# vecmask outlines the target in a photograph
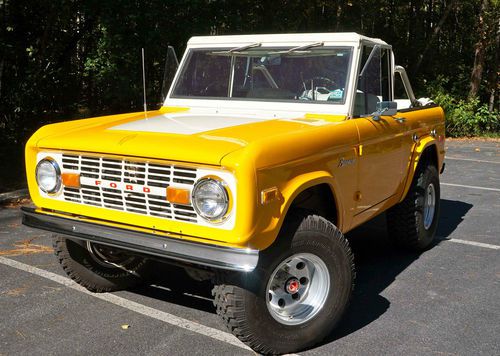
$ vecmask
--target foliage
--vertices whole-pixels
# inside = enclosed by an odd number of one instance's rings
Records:
[[[0,141],[21,156],[23,144],[37,128],[47,123],[75,118],[142,110],[141,47],[145,48],[148,87],[147,91],[150,107],[159,106],[163,71],[167,46],[172,45],[181,55],[189,38],[194,35],[218,34],[353,31],[372,37],[379,37],[393,45],[398,63],[406,67],[417,95],[426,96],[439,76],[453,79],[441,82],[442,92],[451,95],[449,112],[452,134],[475,134],[498,129],[492,117],[498,117],[499,100],[498,67],[500,2],[495,0],[313,0],[306,2],[295,0],[266,1],[262,0],[85,0],[0,0]],[[477,94],[478,101],[467,101],[473,68],[481,68],[482,75]],[[17,164],[12,170],[22,173],[22,164]],[[489,103],[493,112],[485,113],[485,103]],[[484,47],[478,58],[476,51],[478,44]]]
[[[441,76],[436,79],[436,81],[428,85],[429,93],[434,101],[444,108],[446,116],[446,135],[451,137],[474,136],[487,135],[494,134],[498,135],[500,132],[500,112],[497,110],[489,111],[487,104],[480,102],[478,98],[466,99],[457,99],[446,91],[445,87],[449,80]]]
[[[498,111],[489,112],[487,104],[481,104],[477,98],[474,99],[460,100],[449,108],[447,112],[447,120],[446,122],[448,135],[453,137],[466,136],[478,136],[490,133],[500,133],[500,120]]]

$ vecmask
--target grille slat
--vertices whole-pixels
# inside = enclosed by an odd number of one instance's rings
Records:
[[[194,180],[183,179],[175,178],[173,180],[174,183],[180,183],[185,184],[194,185]]]
[[[93,196],[100,196],[100,193],[95,191],[87,190],[82,190],[82,194],[85,194]]]
[[[157,212],[166,212],[170,213],[171,211],[172,210],[161,207],[152,206],[151,205],[150,210]]]
[[[64,192],[64,196],[66,197],[79,198],[80,198],[80,195],[79,194]]]
[[[150,208],[152,208],[152,206],[159,206],[170,207],[170,204],[166,202],[162,202],[153,200],[149,200]]]
[[[176,214],[189,217],[194,217],[195,219],[196,215],[196,214],[178,210],[179,211],[175,211],[175,215]]]
[[[186,184],[185,188],[192,188],[196,180],[198,170],[189,168],[170,165],[163,165],[155,163],[133,161],[82,155],[62,154],[62,164],[64,169],[80,172],[80,176],[85,179],[80,189],[65,187],[62,196],[65,201],[100,207],[108,209],[123,211],[181,221],[197,222],[197,215],[191,206],[172,205],[166,199],[166,189],[172,182]],[[99,184],[94,185],[89,179],[100,180]]]
[[[122,201],[113,200],[109,199],[103,199],[103,202],[106,204],[119,206],[123,206],[123,205]]]
[[[166,183],[161,183],[150,181],[152,182],[148,182],[148,186],[152,186],[162,188],[166,188],[170,185]]]
[[[99,178],[99,175],[97,174],[83,173],[83,171],[80,175],[82,176],[80,177],[95,178],[97,178],[95,179]],[[75,170],[77,170],[76,168]]]
[[[130,202],[126,202],[126,206],[129,207],[137,208],[146,210],[145,205],[141,204],[138,204]]]
[[[154,181],[170,181],[170,178],[166,176],[154,175],[149,175],[148,178],[149,180]]]
[[[102,194],[103,196],[109,198],[114,198],[122,200],[122,196],[119,194],[103,193]]]

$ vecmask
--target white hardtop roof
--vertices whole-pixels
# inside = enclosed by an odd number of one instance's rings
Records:
[[[350,45],[357,44],[361,42],[368,42],[388,46],[388,44],[380,39],[371,38],[352,32],[342,32],[338,33],[299,33],[277,34],[236,35],[210,36],[199,36],[191,37],[187,46],[204,47],[227,45],[242,45],[256,43],[262,43],[262,46],[271,45],[303,43],[305,44],[317,42],[324,42],[325,45]]]

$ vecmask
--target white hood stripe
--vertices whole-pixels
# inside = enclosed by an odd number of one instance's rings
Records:
[[[180,113],[178,114],[165,114],[153,117],[135,121],[119,125],[109,128],[111,130],[117,130],[141,132],[168,133],[189,135],[230,127],[270,120],[273,118],[261,118],[237,115],[225,116],[210,114],[190,114]]]

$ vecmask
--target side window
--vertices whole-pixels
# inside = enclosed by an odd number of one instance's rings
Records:
[[[411,101],[405,88],[400,73],[395,73],[394,76],[394,101],[396,101],[398,110],[410,108],[412,106]]]
[[[391,71],[391,52],[387,49],[382,49],[381,62],[382,80],[381,84],[382,96],[382,101],[390,101],[391,99]]]
[[[377,110],[377,102],[390,100],[391,86],[390,76],[391,60],[390,51],[379,46],[364,46],[362,50],[362,56],[357,88],[354,103],[354,116],[358,116],[369,115]]]

